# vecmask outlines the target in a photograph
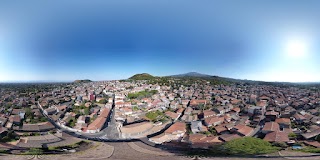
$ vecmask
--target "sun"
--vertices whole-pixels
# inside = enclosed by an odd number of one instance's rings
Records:
[[[286,51],[288,55],[288,56],[297,58],[306,56],[307,52],[308,52],[307,49],[308,51],[307,43],[305,41],[299,40],[292,40],[288,42],[286,46]]]

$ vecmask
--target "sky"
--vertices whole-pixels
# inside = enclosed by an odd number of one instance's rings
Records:
[[[320,1],[273,0],[265,1],[245,0],[241,2],[237,0],[211,1],[207,0],[199,1],[189,1],[183,0],[169,1],[165,0],[159,1],[122,0],[108,1],[97,0],[89,1],[56,1],[52,2],[34,1],[23,2],[14,0],[6,2],[0,1],[0,82],[57,81],[72,81],[76,79],[106,80],[125,79],[137,73],[148,73],[158,76],[174,75],[189,72],[195,72],[226,77],[244,79],[270,81],[303,82],[320,82],[320,49],[318,45],[320,41]]]

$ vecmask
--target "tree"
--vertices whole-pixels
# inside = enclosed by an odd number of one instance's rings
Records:
[[[90,108],[85,108],[84,110],[84,114],[87,115],[91,114],[90,113]]]
[[[293,139],[297,138],[297,135],[294,133],[292,132],[288,134],[288,137]]]
[[[315,139],[316,141],[320,142],[320,134],[316,136]]]
[[[238,138],[230,141],[224,144],[224,147],[226,151],[228,154],[237,155],[251,155],[262,154],[271,153],[275,152],[279,150],[279,148],[273,146],[268,142],[258,138],[248,137],[244,137],[242,138]]]
[[[69,124],[68,122],[69,127],[73,128],[75,126],[76,120],[73,118],[69,120]]]
[[[107,102],[108,101],[104,98],[100,100],[99,103],[102,104],[106,104]]]
[[[208,131],[215,136],[217,135],[217,132],[215,128],[211,126],[211,127],[208,128]]]
[[[25,112],[26,117],[31,118],[33,117],[33,113],[31,109],[32,108],[27,108],[26,107]]]
[[[42,117],[38,120],[41,122],[46,122],[47,120],[47,118],[46,117]]]

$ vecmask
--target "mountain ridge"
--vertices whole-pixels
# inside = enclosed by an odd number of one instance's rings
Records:
[[[212,75],[204,74],[196,72],[188,72],[186,73],[173,75],[167,76],[165,77],[200,77],[198,78],[203,77],[212,77]]]

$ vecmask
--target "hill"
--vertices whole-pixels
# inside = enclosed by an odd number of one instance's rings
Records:
[[[135,80],[150,80],[155,78],[155,77],[147,73],[143,73],[139,74],[136,74],[133,76],[128,79]]]
[[[270,85],[274,86],[283,87],[293,86],[305,88],[305,87],[316,86],[320,86],[320,83],[314,83],[316,84],[310,83],[311,84],[301,83],[280,82],[269,82],[261,81],[237,79],[224,77],[208,75],[195,72],[187,72],[189,73],[179,74],[175,75],[158,77],[159,76],[153,76],[147,73],[137,74],[129,78],[129,79],[134,80],[148,80],[153,84],[169,84],[168,80],[173,79],[179,79],[183,80],[186,84],[190,84],[194,82],[196,80],[206,80],[210,82],[211,84],[218,85],[222,84],[226,85],[233,84],[240,84],[261,85]]]
[[[88,79],[83,79],[85,80],[75,80],[74,83],[85,83],[92,82],[92,81]]]
[[[184,74],[172,75],[168,77],[177,77],[181,78],[182,77],[202,77],[200,78],[205,77],[212,77],[210,75],[198,73],[196,72],[189,72]]]
[[[187,72],[189,73],[181,74],[180,74],[168,76],[166,77],[172,78],[187,79],[192,80],[201,79],[210,81],[213,84],[227,84],[240,82],[241,80],[234,79],[223,77],[209,75],[195,72]]]

